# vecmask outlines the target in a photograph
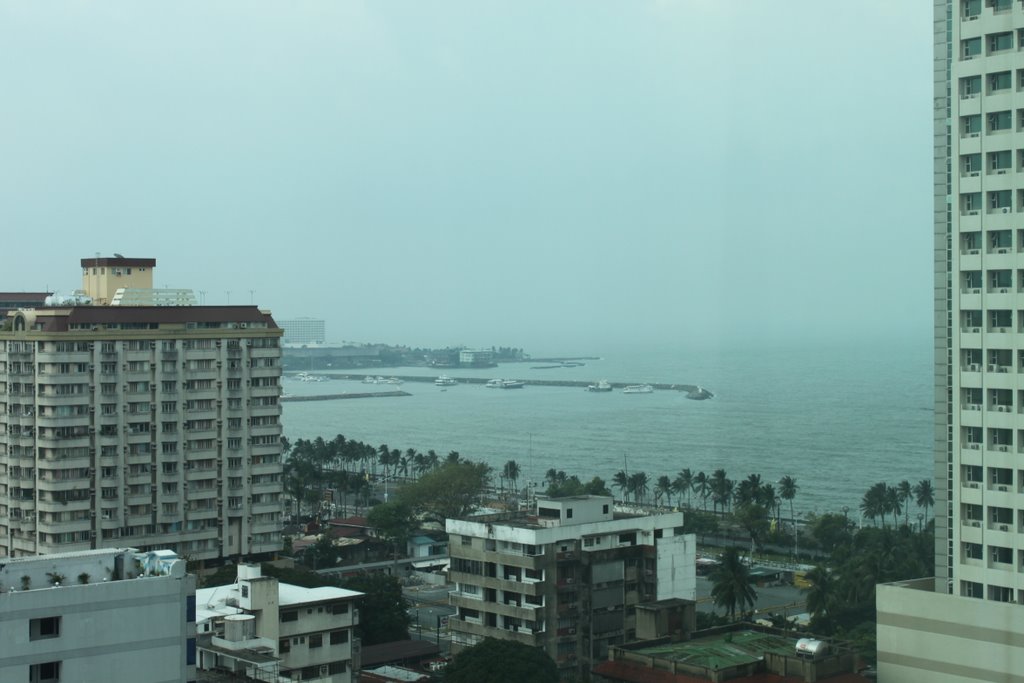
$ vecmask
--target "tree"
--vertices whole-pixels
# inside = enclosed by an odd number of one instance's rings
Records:
[[[799,488],[794,477],[785,474],[779,481],[779,494],[781,499],[789,501],[791,513],[791,524],[795,530],[795,519],[793,503],[796,493]]]
[[[518,463],[514,460],[509,460],[504,464],[502,471],[502,476],[509,482],[510,488],[514,495],[518,498],[518,479],[521,473],[521,469]]]
[[[629,475],[629,489],[634,495],[634,499],[638,504],[642,504],[645,497],[649,490],[649,480],[646,472],[639,471]]]
[[[484,641],[458,653],[444,672],[443,683],[522,683],[528,681],[532,683],[556,683],[560,680],[555,662],[540,648],[509,640],[499,640],[488,638]]]
[[[905,516],[905,525],[909,527],[909,502],[913,500],[913,492],[911,484],[906,480],[901,480],[896,487],[896,491],[899,503],[903,507]]]
[[[864,495],[860,504],[860,509],[864,516],[872,520],[873,524],[876,518],[885,514],[885,496],[886,484],[883,482],[878,482],[870,487]]]
[[[406,504],[415,512],[442,524],[449,518],[464,517],[478,506],[482,495],[489,484],[490,476],[490,467],[485,464],[466,461],[448,463],[424,475],[416,482],[404,486],[398,491],[397,499]]]
[[[371,508],[367,516],[367,524],[376,530],[380,537],[392,543],[393,556],[397,562],[399,548],[405,546],[409,538],[416,529],[417,525],[412,510],[406,503],[398,501],[379,504]]]
[[[671,495],[673,492],[672,480],[666,475],[660,475],[656,481],[655,490],[655,503],[659,504],[662,498],[666,498],[668,506],[671,506]]]
[[[693,489],[702,500],[703,510],[706,511],[707,499],[710,491],[708,477],[702,470],[694,476],[693,485]]]
[[[767,510],[763,505],[751,503],[738,506],[734,513],[737,523],[747,531],[754,545],[760,548],[763,544],[764,537],[768,534],[770,528],[770,524],[767,518]]]
[[[402,588],[397,578],[383,573],[375,572],[361,574],[345,579],[342,585],[347,589],[365,593],[357,602],[360,612],[358,631],[362,640],[363,646],[408,639],[408,630],[410,619],[407,611],[408,604],[402,592]]]
[[[628,502],[630,489],[630,477],[624,470],[620,470],[613,475],[612,484],[615,488],[619,489],[620,494],[622,494],[624,502]]]
[[[806,589],[807,593],[806,607],[814,620],[820,620],[837,611],[836,607],[840,603],[839,588],[830,571],[826,567],[818,566],[806,573],[806,580],[810,583],[810,587]]]
[[[892,486],[886,485],[885,489],[884,506],[885,512],[894,514],[894,528],[898,527],[898,517],[902,510],[899,494],[897,488]]]
[[[690,508],[690,496],[694,483],[694,477],[693,473],[688,467],[679,472],[673,482],[673,487],[676,493],[680,496],[685,493],[687,498],[687,507]]]
[[[913,487],[913,492],[915,497],[915,501],[919,507],[923,508],[926,521],[928,516],[928,508],[934,506],[934,492],[931,480],[927,479],[923,479]]]
[[[749,568],[742,562],[738,549],[730,546],[721,556],[720,563],[713,571],[710,576],[712,587],[711,595],[716,606],[725,608],[730,619],[734,619],[737,611],[742,612],[754,605],[757,599],[757,591],[752,587],[753,581]]]

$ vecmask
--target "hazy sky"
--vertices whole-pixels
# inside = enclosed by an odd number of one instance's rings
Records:
[[[0,290],[75,289],[81,283],[78,259],[99,253],[158,258],[156,285],[206,290],[206,303],[256,303],[280,317],[323,316],[331,339],[431,345],[505,345],[598,352],[607,343],[635,340],[679,341],[928,340],[932,321],[931,4],[904,0],[722,2],[717,0],[190,2],[0,2]]]

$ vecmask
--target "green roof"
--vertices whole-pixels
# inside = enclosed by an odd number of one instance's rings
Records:
[[[690,641],[670,643],[638,649],[630,649],[631,652],[658,658],[677,661],[692,666],[714,669],[732,667],[760,660],[767,651],[791,656],[795,651],[796,639],[750,630],[743,630]]]

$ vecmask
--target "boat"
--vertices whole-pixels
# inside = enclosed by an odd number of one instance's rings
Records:
[[[696,386],[686,394],[686,398],[693,400],[706,400],[713,398],[714,394],[700,386]]]
[[[503,384],[505,380],[501,379],[491,379],[485,383],[485,387],[490,388],[502,388]]]
[[[525,382],[517,380],[503,380],[501,386],[502,389],[520,389],[525,386]]]
[[[654,389],[650,384],[639,384],[635,385],[629,385],[623,388],[623,393],[630,394],[653,393]]]
[[[590,392],[611,392],[612,388],[611,384],[606,380],[601,380],[596,383],[587,386],[586,390]]]
[[[362,383],[367,384],[375,384],[376,382],[375,378],[372,376],[366,376],[362,381]]]
[[[440,386],[452,386],[457,384],[456,380],[446,375],[442,375],[434,380],[435,385]]]
[[[405,381],[397,377],[389,377],[385,382],[386,384],[395,385],[401,385]]]

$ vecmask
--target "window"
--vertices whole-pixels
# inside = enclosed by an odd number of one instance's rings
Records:
[[[286,638],[279,641],[279,652],[282,654],[289,653],[291,648],[291,643],[290,639]]]
[[[1008,110],[989,113],[987,119],[989,132],[1006,131],[1012,129],[1012,113]]]
[[[347,670],[347,661],[338,661],[332,662],[328,665],[328,672],[332,675],[345,673]]]
[[[30,640],[38,640],[42,639],[55,638],[60,635],[60,628],[61,616],[55,616],[30,620]]]
[[[242,584],[241,589],[241,597],[244,598],[248,598],[249,596],[249,586],[246,584]]]
[[[323,639],[322,634],[314,634],[309,636],[309,648],[318,648],[322,647],[323,643]]]
[[[341,602],[332,604],[332,614],[338,615],[341,614],[347,614],[349,610],[349,606],[348,603],[339,603]]]
[[[298,612],[295,610],[289,610],[287,611],[282,611],[280,614],[280,622],[292,622],[298,620]]]
[[[57,683],[60,679],[60,675],[61,661],[36,664],[29,667],[29,683]]]
[[[186,601],[186,620],[188,623],[192,623],[196,621],[196,599],[194,595],[192,596],[187,596]]]
[[[330,632],[330,641],[329,641],[331,645],[343,644],[349,642],[349,635],[347,630],[338,630]]]
[[[1010,89],[1012,84],[1011,72],[1007,71],[988,74],[989,92],[994,93]]]
[[[196,638],[188,638],[186,644],[186,665],[195,665],[196,661]]]
[[[981,544],[964,542],[963,547],[964,545],[964,554],[967,559],[983,559],[983,548]]]

